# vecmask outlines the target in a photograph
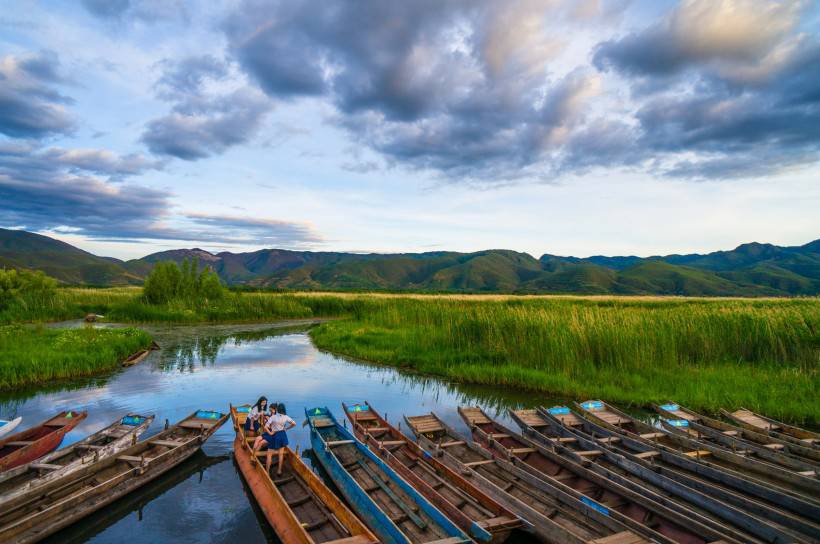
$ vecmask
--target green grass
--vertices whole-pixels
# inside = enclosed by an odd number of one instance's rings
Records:
[[[11,325],[0,327],[0,390],[18,388],[54,380],[88,376],[117,368],[127,356],[151,344],[151,338],[146,332],[134,328],[112,329],[85,328],[77,329],[50,329],[34,326]]]
[[[778,418],[816,423],[820,420],[818,357],[820,346],[820,305],[817,300],[729,300],[529,299],[501,301],[383,299],[349,320],[326,323],[311,332],[316,345],[325,350],[467,382],[500,385],[583,398],[598,397],[623,404],[638,405],[673,400],[698,410],[716,412],[718,408],[745,406]]]
[[[790,421],[820,423],[818,362],[820,355],[820,299],[707,299],[647,297],[548,297],[328,294],[233,293],[208,306],[190,308],[180,304],[153,306],[141,301],[139,288],[113,289],[60,289],[52,302],[42,307],[13,307],[0,312],[0,323],[78,318],[90,312],[106,315],[107,321],[135,323],[204,323],[257,322],[310,317],[347,317],[319,326],[310,333],[319,348],[374,362],[402,367],[463,382],[498,385],[579,398],[599,397],[618,403],[637,405],[670,400],[707,412],[742,406]]]

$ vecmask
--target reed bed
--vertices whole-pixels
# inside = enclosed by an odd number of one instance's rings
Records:
[[[582,398],[599,397],[621,403],[638,405],[673,400],[703,411],[742,406],[794,421],[820,422],[818,359],[820,347],[820,305],[817,300],[712,300],[555,299],[491,301],[388,299],[357,312],[354,320],[326,323],[311,333],[318,347],[362,359],[404,367],[467,382],[503,385]]]
[[[151,339],[147,332],[133,328],[104,329],[96,328],[64,329],[49,329],[38,326],[9,325],[0,327],[0,390],[23,387],[55,380],[88,376],[115,369],[131,354],[150,345]]]

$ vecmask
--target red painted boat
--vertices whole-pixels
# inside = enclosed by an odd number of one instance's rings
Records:
[[[56,416],[36,426],[0,440],[0,472],[31,462],[51,452],[57,448],[66,434],[87,417],[87,412],[78,412],[69,410],[60,413]]]

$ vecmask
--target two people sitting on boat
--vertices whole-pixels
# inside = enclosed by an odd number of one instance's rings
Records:
[[[246,433],[251,432],[258,434],[263,422],[268,403],[266,396],[260,396],[257,402],[250,409],[244,423],[244,429]]]
[[[273,452],[278,453],[278,461],[277,476],[281,476],[284,456],[284,449],[288,444],[288,440],[286,431],[296,426],[295,421],[285,414],[284,404],[271,403],[270,408],[270,413],[263,425],[263,434],[255,439],[253,450],[255,455],[265,442],[267,446],[267,451],[266,470],[270,473]]]

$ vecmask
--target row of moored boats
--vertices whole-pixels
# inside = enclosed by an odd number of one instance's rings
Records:
[[[139,437],[152,424],[153,416],[130,414],[79,442],[56,451],[63,437],[87,416],[84,412],[65,412],[31,429],[0,439],[0,542],[36,542],[108,505],[168,471],[195,453],[230,416],[234,421],[234,459],[265,517],[283,543],[367,544],[372,542],[443,544],[514,541],[525,531],[543,542],[614,544],[667,543],[820,542],[820,435],[744,410],[724,414],[723,420],[706,417],[673,403],[653,407],[661,418],[652,426],[600,400],[568,406],[509,411],[519,430],[508,428],[477,407],[461,407],[458,411],[471,433],[464,437],[434,413],[403,418],[415,441],[368,403],[341,406],[345,416],[340,422],[325,406],[305,410],[313,453],[338,492],[339,496],[293,451],[285,447],[283,469],[266,468],[267,451],[253,451],[254,438],[243,429],[249,406],[231,407],[229,414],[201,409],[145,440]]]
[[[732,414],[732,424],[705,417],[673,404],[657,406],[662,424],[655,428],[601,401],[588,401],[572,407],[510,411],[521,432],[506,427],[475,406],[458,408],[472,435],[462,436],[434,413],[403,418],[416,440],[412,440],[367,403],[341,406],[346,417],[340,421],[325,407],[306,409],[313,453],[346,502],[342,503],[302,462],[298,454],[288,451],[282,476],[265,470],[264,452],[254,453],[243,428],[247,408],[231,408],[236,434],[235,455],[240,468],[271,526],[284,542],[353,542],[441,543],[513,541],[519,532],[529,532],[543,542],[616,544],[641,543],[818,542],[820,538],[819,436],[742,410]]]

